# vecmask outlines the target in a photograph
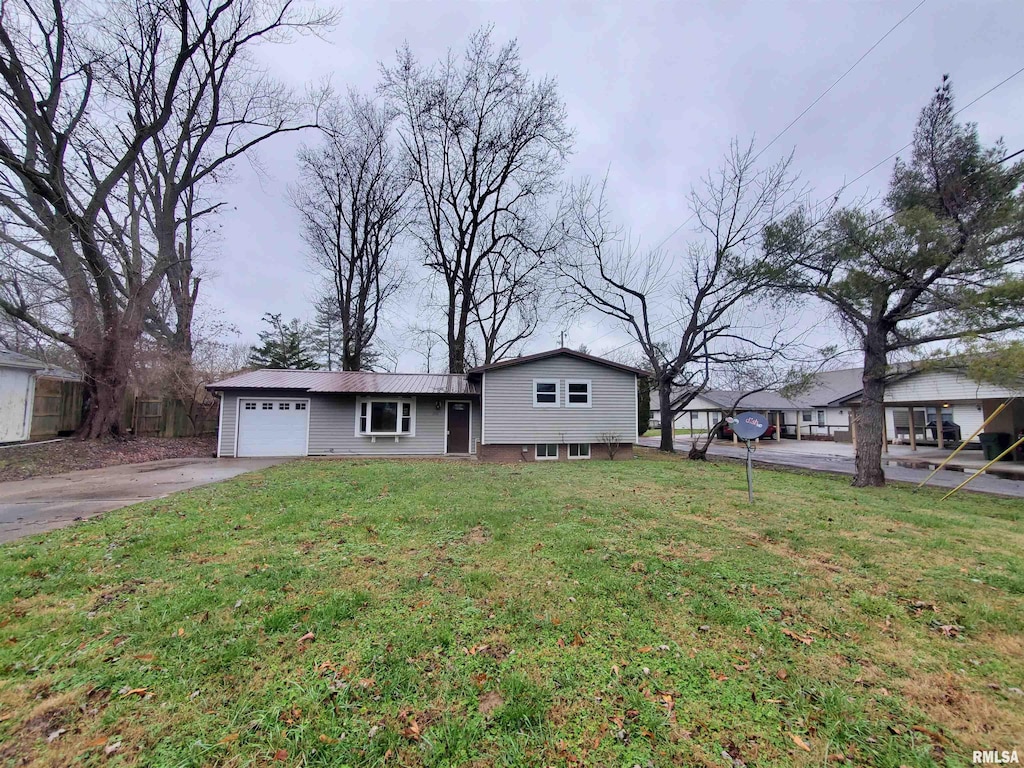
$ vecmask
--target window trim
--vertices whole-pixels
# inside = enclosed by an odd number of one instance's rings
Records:
[[[565,379],[565,408],[579,408],[584,409],[592,407],[593,393],[592,379]],[[587,387],[587,403],[570,403],[570,386],[574,384],[585,384]]]
[[[357,397],[354,412],[354,436],[370,438],[383,437],[414,437],[416,433],[416,398],[382,397]],[[376,402],[398,404],[397,424],[400,430],[385,432],[375,432],[370,430],[372,420],[371,405]],[[402,404],[410,404],[410,424],[409,431],[405,432],[401,431],[402,411]],[[368,431],[364,432],[360,430],[360,422],[364,403],[367,407],[367,425]]]
[[[567,460],[589,460],[592,455],[592,447],[590,443],[569,443],[567,449]],[[574,456],[572,454],[572,446],[580,446],[578,447],[586,446],[587,452],[585,455],[581,454]]]
[[[558,461],[560,452],[558,443],[540,443],[534,445],[535,461]],[[555,456],[540,456],[538,450],[541,445],[548,446],[555,446]]]
[[[813,420],[813,410],[802,410],[800,416],[800,423],[811,424]]]
[[[532,379],[532,399],[534,408],[557,408],[561,407],[561,388],[559,379],[542,378]],[[555,388],[554,395],[554,401],[550,403],[542,403],[537,400],[538,393],[537,388],[537,384],[553,384]]]

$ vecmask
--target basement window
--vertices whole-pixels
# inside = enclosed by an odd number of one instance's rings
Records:
[[[591,456],[591,448],[590,444],[584,443],[570,443],[568,446],[568,457],[570,460],[585,459],[589,459]]]
[[[545,460],[558,460],[558,444],[537,444],[535,447],[535,456],[538,461]]]

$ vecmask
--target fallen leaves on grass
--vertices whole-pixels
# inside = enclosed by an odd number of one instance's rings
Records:
[[[275,752],[274,757],[274,761],[285,762],[288,758],[288,754],[286,749],[280,748]]]
[[[951,638],[956,638],[962,633],[963,627],[956,624],[944,624],[934,620],[931,624],[932,628],[942,633],[943,636]]]
[[[227,744],[239,740],[239,733],[236,732],[228,734],[221,739],[218,743],[221,744]]]
[[[814,638],[809,635],[801,635],[793,630],[782,626],[781,632],[785,635],[804,644],[808,645],[813,644]]]
[[[793,741],[797,746],[805,751],[811,752],[811,748],[809,744],[802,738],[798,734],[791,733],[790,736]]]

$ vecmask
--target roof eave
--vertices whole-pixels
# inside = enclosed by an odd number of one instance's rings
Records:
[[[641,378],[651,378],[650,372],[620,363],[563,347],[557,349],[500,361],[482,366],[478,366],[467,371],[467,375],[476,375],[491,371],[551,358],[559,355],[563,355],[626,372],[631,373]]]

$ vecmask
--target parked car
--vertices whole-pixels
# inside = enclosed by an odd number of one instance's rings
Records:
[[[943,441],[950,441],[961,442],[961,429],[959,425],[947,419],[943,419],[942,424],[942,437]],[[926,435],[930,433],[933,438],[937,440],[937,423],[934,419],[926,423]]]
[[[721,424],[719,427],[717,436],[722,439],[732,439],[733,431],[728,424]],[[768,428],[762,436],[762,438],[772,438],[775,434],[777,430],[775,424],[769,424]]]

